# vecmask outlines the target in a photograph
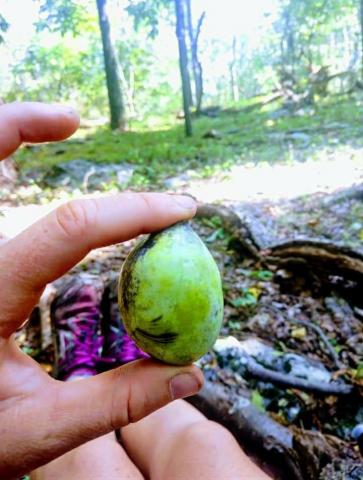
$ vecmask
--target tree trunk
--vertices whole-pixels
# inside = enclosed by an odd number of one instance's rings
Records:
[[[186,5],[187,13],[186,17],[191,50],[192,62],[192,67],[194,80],[195,92],[195,98],[196,112],[199,116],[201,109],[203,93],[203,72],[201,63],[198,56],[198,45],[199,37],[201,29],[205,16],[205,12],[203,12],[198,21],[196,28],[194,33],[191,5],[191,0],[186,0]]]
[[[101,33],[103,48],[106,77],[109,102],[111,118],[111,129],[115,130],[119,129],[123,131],[126,129],[126,114],[122,90],[120,81],[119,68],[115,51],[111,39],[110,25],[106,8],[107,0],[96,0],[99,18],[99,22]]]
[[[176,22],[176,35],[178,40],[179,56],[179,61],[182,84],[183,101],[183,105],[185,121],[185,132],[186,136],[192,136],[192,127],[190,109],[190,96],[189,91],[190,79],[188,69],[188,58],[185,37],[185,28],[184,5],[184,0],[175,0]]]
[[[238,102],[239,98],[238,78],[237,67],[237,40],[235,36],[233,37],[232,48],[232,60],[230,64],[230,76],[231,90],[231,94],[233,102]]]

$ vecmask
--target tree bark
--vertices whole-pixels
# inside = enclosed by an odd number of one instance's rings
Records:
[[[179,63],[182,83],[183,105],[185,124],[185,133],[187,137],[192,136],[192,127],[190,109],[190,96],[189,91],[190,79],[188,69],[188,59],[185,35],[184,0],[175,0],[176,22],[176,35],[178,40],[179,56]]]
[[[293,240],[273,246],[262,253],[266,261],[272,264],[276,263],[280,266],[285,266],[294,268],[294,265],[301,269],[305,267],[316,272],[321,279],[325,276],[339,276],[347,280],[358,282],[359,286],[363,281],[363,254],[348,247],[331,241],[306,239],[304,240]]]
[[[126,118],[126,113],[120,79],[119,68],[115,51],[111,39],[110,25],[106,8],[107,0],[96,0],[98,12],[100,29],[101,33],[104,57],[107,87],[109,101],[111,120],[111,129],[115,130],[118,129],[124,131],[127,125]]]
[[[191,5],[191,0],[186,0],[186,5],[187,13],[186,17],[191,51],[192,62],[192,66],[195,90],[195,98],[196,112],[199,116],[201,109],[203,93],[203,71],[201,63],[198,56],[198,43],[201,29],[205,16],[205,12],[203,12],[198,21],[196,28],[194,33]]]

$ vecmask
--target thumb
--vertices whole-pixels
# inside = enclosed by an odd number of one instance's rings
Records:
[[[79,437],[79,443],[89,439],[138,421],[152,412],[176,399],[183,398],[197,393],[203,385],[203,376],[200,370],[192,365],[184,367],[171,366],[149,359],[143,359],[94,377],[74,382],[66,382],[61,385],[61,393],[57,401],[57,408],[63,410],[66,418],[68,412],[72,412],[72,419],[67,426],[63,424],[62,435],[69,429],[70,438]]]
[[[180,367],[166,365],[150,359],[143,359],[94,377],[72,382],[62,382],[51,380],[46,393],[40,392],[36,402],[37,407],[22,425],[22,443],[27,445],[27,455],[23,462],[21,472],[29,471],[41,466],[88,441],[136,421],[174,400],[195,394],[203,385],[203,376],[200,370],[192,365]],[[19,465],[15,458],[13,464],[10,460],[8,465]]]

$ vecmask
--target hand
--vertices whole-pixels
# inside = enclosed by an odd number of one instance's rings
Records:
[[[26,473],[89,440],[138,420],[175,399],[196,393],[203,383],[201,372],[195,366],[179,367],[166,366],[151,360],[141,360],[106,373],[80,381],[64,383],[51,378],[29,357],[16,346],[12,335],[24,322],[36,304],[46,285],[62,275],[79,261],[92,249],[130,239],[140,234],[157,230],[194,215],[195,207],[193,200],[184,197],[150,193],[140,194],[126,193],[98,199],[75,200],[65,204],[14,238],[0,245],[0,478],[5,479]],[[65,139],[77,129],[79,121],[74,111],[68,108],[31,103],[0,105],[0,160],[14,152],[23,141],[36,142]]]

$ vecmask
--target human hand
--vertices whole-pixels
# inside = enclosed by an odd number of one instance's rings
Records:
[[[61,206],[14,238],[0,245],[0,434],[0,479],[16,477],[46,463],[85,442],[138,420],[175,399],[197,393],[203,382],[201,373],[195,366],[177,367],[164,365],[152,360],[141,360],[82,381],[62,382],[50,378],[38,364],[20,350],[14,341],[13,334],[24,322],[38,301],[46,285],[62,275],[79,261],[92,249],[123,241],[144,233],[160,229],[178,221],[192,217],[195,212],[194,201],[184,197],[153,193],[138,194],[126,193],[97,199],[75,200]],[[75,112],[68,108],[31,103],[0,105],[0,161],[18,148],[22,141],[33,142],[62,140],[74,132],[78,126],[79,120]]]

